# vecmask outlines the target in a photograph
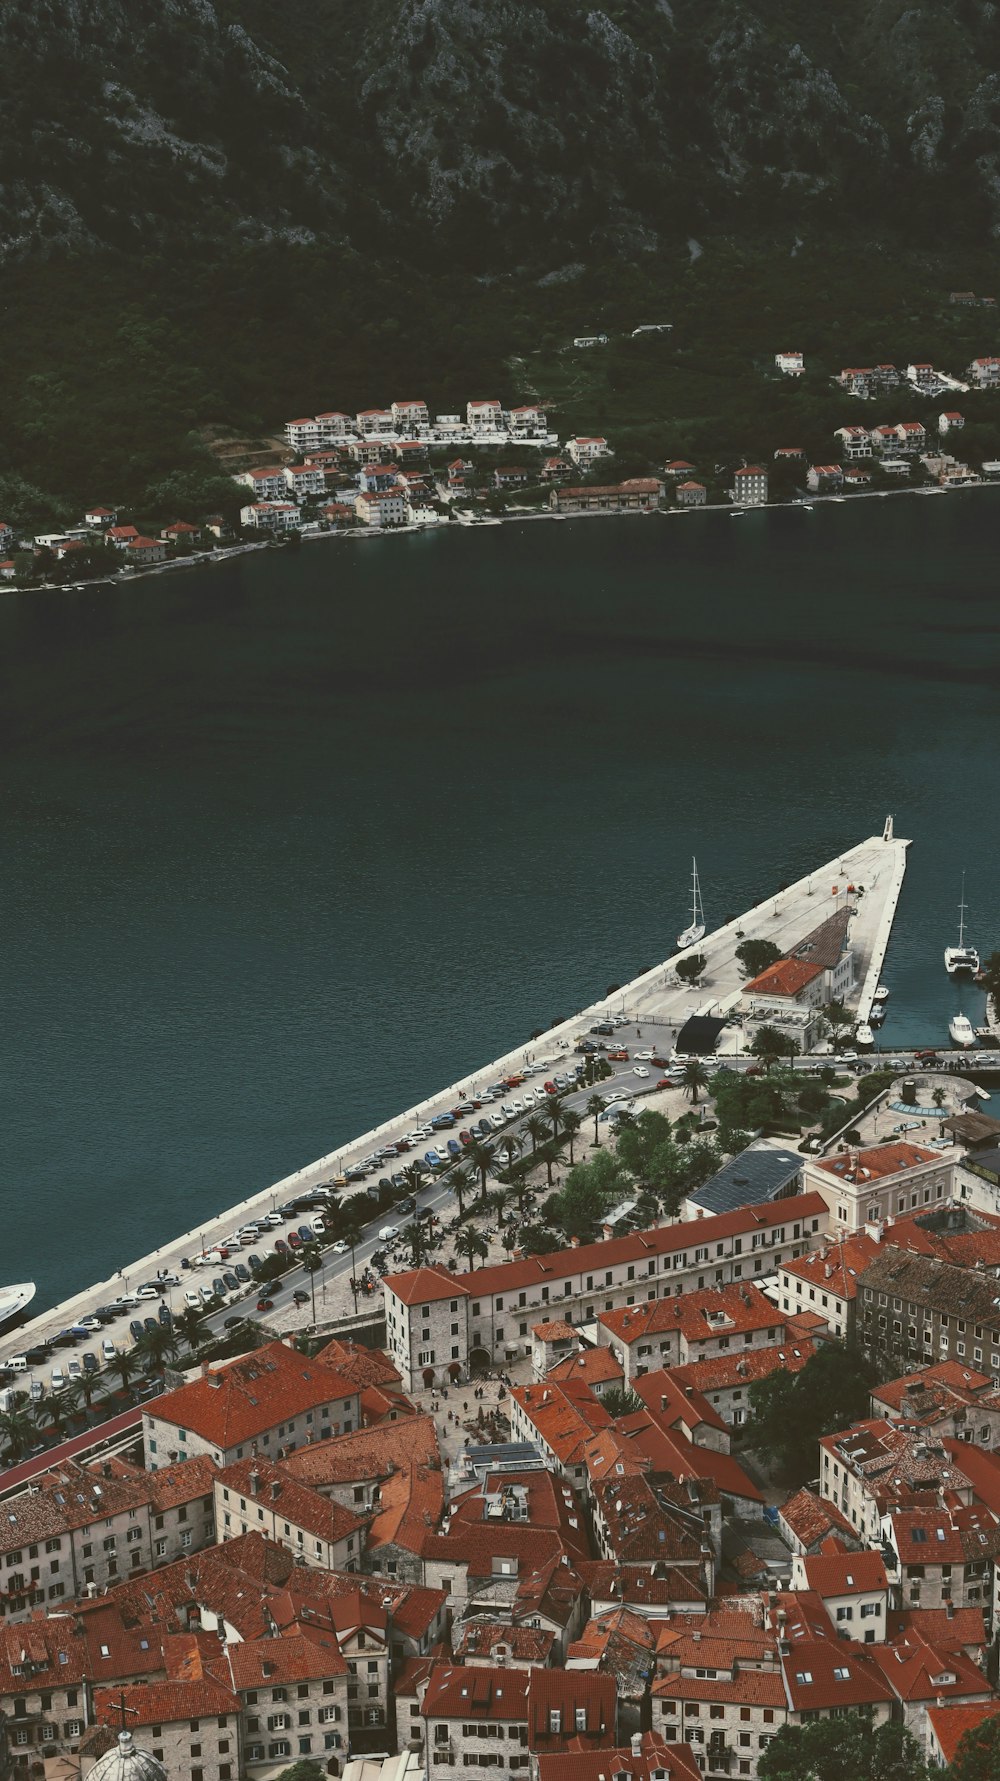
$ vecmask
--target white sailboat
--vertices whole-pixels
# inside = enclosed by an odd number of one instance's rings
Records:
[[[960,906],[959,943],[957,947],[947,947],[943,955],[946,969],[950,975],[967,972],[974,975],[979,973],[980,959],[977,949],[964,945],[964,920],[967,909],[965,898],[965,875],[963,871]]]
[[[684,950],[696,944],[703,938],[706,931],[700,888],[696,858],[693,858],[692,917],[691,923],[677,938],[677,946],[679,950]]]
[[[953,1043],[965,1049],[974,1047],[977,1042],[975,1032],[967,1016],[960,1012],[953,1017],[949,1023],[949,1032]]]

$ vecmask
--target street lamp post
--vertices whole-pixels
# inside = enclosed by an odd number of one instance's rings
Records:
[[[355,1240],[352,1234],[351,1243],[352,1273],[351,1277],[354,1302],[355,1316],[358,1312],[357,1270],[355,1254]]]

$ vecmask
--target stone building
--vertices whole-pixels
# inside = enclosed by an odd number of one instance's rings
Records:
[[[865,1149],[850,1149],[830,1157],[806,1159],[803,1188],[821,1194],[829,1209],[831,1234],[840,1237],[886,1220],[943,1204],[951,1198],[954,1184],[954,1155],[931,1150],[905,1141],[896,1141]]]
[[[359,1424],[359,1391],[351,1381],[322,1361],[302,1354],[286,1342],[276,1341],[250,1354],[213,1368],[204,1362],[200,1376],[158,1398],[143,1414],[144,1462],[149,1472],[198,1454],[208,1454],[220,1468],[258,1452],[273,1459],[302,1445],[356,1429]]]

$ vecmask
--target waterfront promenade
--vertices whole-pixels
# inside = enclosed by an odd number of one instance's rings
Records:
[[[183,1290],[207,1275],[182,1269],[181,1261],[213,1246],[249,1220],[344,1171],[363,1156],[529,1063],[545,1060],[547,1071],[558,1070],[581,1036],[609,1013],[625,1012],[654,1044],[670,1045],[683,1022],[693,1013],[725,1013],[737,1004],[744,976],[734,951],[741,938],[769,938],[784,951],[792,948],[848,899],[853,910],[849,940],[855,954],[857,982],[862,995],[876,984],[890,933],[905,866],[907,842],[894,837],[889,823],[886,832],[858,844],[709,934],[697,949],[707,960],[699,987],[682,984],[675,975],[679,954],[542,1036],[474,1069],[419,1104],[260,1191],[182,1235],[0,1338],[0,1362],[54,1335],[123,1293],[167,1270],[181,1280],[163,1296],[175,1315],[184,1308]],[[30,1259],[13,1256],[7,1264],[13,1278],[30,1272]],[[105,1331],[119,1344],[129,1341],[124,1318]],[[630,1063],[609,1087],[637,1087]],[[68,1347],[56,1359],[64,1367],[77,1350]],[[79,1348],[100,1348],[101,1336],[92,1337]],[[848,886],[864,887],[863,894],[850,896]],[[144,1304],[128,1315],[140,1316],[151,1307]],[[47,1382],[49,1362],[36,1375]],[[341,1260],[341,1271],[350,1270],[350,1256]],[[703,888],[711,911],[711,886]],[[738,1044],[738,1029],[726,1038]],[[262,1237],[261,1250],[271,1245]]]

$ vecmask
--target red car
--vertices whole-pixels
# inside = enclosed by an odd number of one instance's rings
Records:
[[[619,1049],[608,1052],[608,1057],[610,1061],[629,1061],[629,1052],[625,1049]],[[654,1062],[659,1061],[654,1059]],[[660,1067],[663,1067],[661,1062]]]
[[[289,1243],[284,1239],[278,1238],[274,1245],[275,1252],[287,1254],[289,1249]]]
[[[546,1081],[543,1086],[544,1088],[544,1092],[548,1095],[555,1095],[559,1092],[554,1081]]]
[[[654,1054],[650,1060],[653,1066],[662,1069],[666,1069],[670,1067],[670,1060]]]
[[[397,1152],[409,1151],[412,1147],[409,1139],[405,1138],[396,1139],[395,1146]]]
[[[523,1084],[524,1078],[522,1074],[514,1074],[505,1078],[506,1084],[509,1088],[514,1088]]]
[[[287,1240],[288,1247],[293,1250],[302,1247],[302,1240],[296,1232],[289,1232]]]
[[[262,1312],[273,1309],[273,1300],[269,1298],[262,1298],[257,1301],[257,1310]]]
[[[469,1145],[472,1141],[470,1132],[467,1130],[461,1130],[459,1133],[459,1142],[464,1146]]]

